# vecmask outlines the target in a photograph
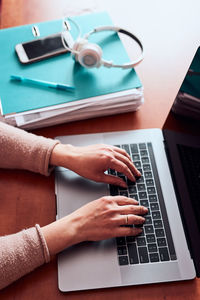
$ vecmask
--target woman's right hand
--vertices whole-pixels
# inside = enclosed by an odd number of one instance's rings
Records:
[[[106,196],[90,202],[67,216],[42,228],[49,250],[51,255],[55,254],[72,245],[85,241],[96,241],[114,237],[136,235],[140,234],[143,230],[140,228],[124,226],[123,225],[133,225],[143,224],[145,221],[144,215],[148,212],[148,209],[142,206],[139,206],[136,200],[122,196]]]

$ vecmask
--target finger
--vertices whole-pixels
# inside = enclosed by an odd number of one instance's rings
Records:
[[[130,198],[123,196],[114,196],[113,198],[116,200],[117,204],[121,206],[122,205],[130,205],[128,204],[133,205],[138,205],[139,203],[139,202],[132,198]]]
[[[126,152],[127,151],[123,149],[115,146],[113,146],[113,150],[114,150],[119,153],[120,153],[125,156],[130,160],[132,161],[130,155]]]
[[[132,172],[127,165],[123,162],[115,158],[113,158],[110,162],[109,168],[114,169],[119,172],[122,173],[132,181],[135,181],[135,178]]]
[[[145,218],[141,216],[133,215],[119,215],[114,221],[115,224],[119,226],[126,225],[143,225],[145,222]]]
[[[143,230],[141,228],[129,227],[119,227],[114,231],[114,235],[119,237],[122,236],[135,236],[141,234]]]
[[[127,188],[127,184],[126,183],[122,178],[112,175],[102,174],[100,178],[97,180],[99,181],[110,184],[120,186],[124,188]]]
[[[141,174],[137,169],[133,163],[132,161],[131,161],[126,157],[119,153],[114,156],[119,160],[124,162],[129,168],[133,174],[137,176],[141,176]]]
[[[147,213],[148,211],[148,209],[146,207],[137,205],[126,205],[122,206],[118,206],[120,207],[118,209],[120,214],[125,215],[133,214],[136,215],[143,215]]]

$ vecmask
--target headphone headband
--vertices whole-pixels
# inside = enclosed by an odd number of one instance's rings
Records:
[[[134,34],[120,27],[114,26],[101,26],[95,28],[89,32],[84,35],[81,39],[77,39],[74,43],[74,44],[73,48],[66,47],[74,56],[76,61],[79,61],[83,66],[88,67],[99,67],[102,65],[109,68],[112,67],[125,69],[132,68],[138,64],[143,60],[144,56],[144,51],[142,43]],[[115,32],[124,34],[128,36],[134,40],[139,46],[141,50],[141,53],[139,57],[135,60],[124,64],[115,64],[111,61],[108,61],[101,58],[102,52],[102,51],[98,45],[89,43],[88,39],[92,35],[99,32],[103,32],[101,31],[113,31]],[[87,43],[89,48],[89,45],[94,45],[91,47],[96,47],[91,57],[91,51],[93,50],[88,49],[88,53],[87,50]]]
[[[143,60],[144,56],[144,51],[142,43],[135,35],[128,31],[122,28],[115,26],[101,26],[95,28],[91,31],[83,36],[83,38],[88,40],[91,35],[98,32],[105,31],[113,31],[119,33],[121,33],[127,35],[135,41],[139,46],[141,50],[141,54],[139,58],[138,56],[138,59],[133,61],[129,63],[126,63],[121,65],[117,64],[113,64],[112,62],[104,60],[102,60],[102,64],[107,67],[112,67],[121,68],[125,69],[132,68],[138,64]]]

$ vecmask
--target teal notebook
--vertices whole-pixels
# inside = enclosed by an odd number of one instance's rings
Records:
[[[0,30],[0,42],[1,46],[0,55],[0,96],[3,116],[10,113],[17,113],[46,107],[83,99],[117,92],[131,89],[141,87],[141,83],[134,69],[122,70],[123,69],[101,67],[98,69],[86,69],[82,67],[73,60],[70,53],[67,53],[28,65],[24,65],[19,62],[15,49],[16,44],[28,41],[34,39],[32,32],[32,24],[18,27]],[[92,35],[90,41],[97,43],[103,48],[103,58],[121,64],[130,61],[125,49],[117,34],[110,31],[102,32]],[[105,25],[113,25],[108,13],[102,12],[100,13],[89,14],[73,17],[73,19],[79,24],[82,34],[87,33],[95,27]],[[58,90],[50,89],[23,84],[19,82],[10,81],[11,74],[37,79],[72,85],[76,87],[74,93]],[[54,20],[54,21],[39,23],[37,25],[42,36],[53,34],[62,30],[62,20]],[[75,28],[72,28],[72,36],[75,38],[77,34]]]

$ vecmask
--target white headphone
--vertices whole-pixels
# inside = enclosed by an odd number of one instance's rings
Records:
[[[142,43],[135,35],[128,31],[119,27],[113,26],[102,26],[100,27],[94,28],[93,30],[83,36],[82,38],[78,37],[73,44],[74,45],[70,48],[64,43],[66,48],[71,52],[75,60],[76,61],[80,63],[83,67],[88,68],[98,68],[103,65],[104,66],[109,68],[112,67],[125,69],[132,68],[138,64],[143,60],[144,56],[144,52]],[[112,31],[120,33],[127,35],[135,41],[139,46],[141,50],[141,55],[135,60],[128,63],[122,64],[115,64],[111,61],[107,61],[102,58],[103,52],[100,46],[96,44],[88,42],[89,37],[93,34],[102,31]],[[74,25],[78,26],[77,24]]]

